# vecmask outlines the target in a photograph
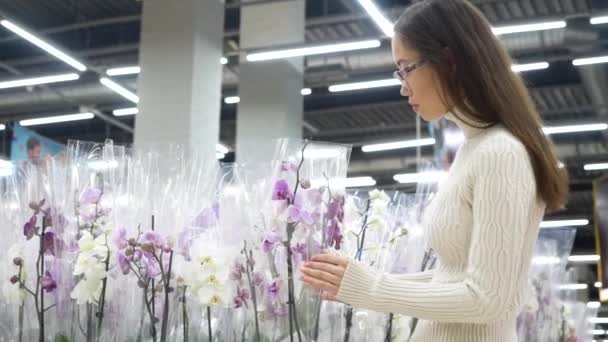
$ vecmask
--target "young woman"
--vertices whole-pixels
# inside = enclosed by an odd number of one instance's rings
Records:
[[[564,207],[568,190],[567,175],[559,167],[552,145],[542,132],[541,120],[521,78],[511,71],[511,60],[479,10],[465,0],[426,0],[410,6],[395,24],[395,35],[392,41],[393,58],[398,70],[395,74],[402,82],[401,94],[408,99],[415,112],[428,122],[444,117],[458,124],[464,132],[466,140],[459,150],[448,177],[427,209],[423,223],[431,245],[438,256],[438,267],[433,271],[406,275],[378,274],[362,264],[341,256],[326,254],[316,256],[302,268],[302,279],[308,286],[323,290],[325,300],[336,300],[361,308],[407,315],[421,319],[410,341],[423,342],[516,342],[516,318],[524,301],[529,267],[541,220],[546,210],[555,210]]]

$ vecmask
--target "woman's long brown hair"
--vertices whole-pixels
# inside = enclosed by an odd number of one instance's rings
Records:
[[[395,32],[411,46],[419,52],[422,58],[429,61],[438,75],[442,97],[447,108],[456,109],[454,115],[464,115],[475,122],[481,122],[491,125],[500,123],[524,144],[527,150],[533,167],[539,196],[546,204],[549,212],[565,207],[568,194],[568,178],[565,169],[559,167],[552,142],[542,133],[542,121],[522,78],[511,70],[512,61],[507,51],[493,33],[490,25],[481,12],[466,0],[427,0],[412,5],[404,12],[395,25]]]

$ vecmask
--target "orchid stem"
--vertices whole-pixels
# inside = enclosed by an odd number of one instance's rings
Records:
[[[368,225],[369,212],[371,205],[371,199],[368,199],[366,205],[365,214],[359,234],[356,234],[357,238],[357,250],[355,254],[355,260],[361,261],[363,251],[364,247],[365,238]],[[344,342],[348,342],[350,338],[350,331],[352,327],[353,311],[353,307],[349,306],[345,315],[346,323],[344,339]]]
[[[255,287],[251,279],[251,272],[253,272],[253,266],[251,265],[251,261],[253,258],[252,252],[247,250],[247,245],[245,240],[244,249],[244,253],[246,257],[247,267],[247,276],[252,298],[252,300],[254,311],[254,316],[256,333],[256,337],[255,341],[258,342],[260,341],[260,334],[258,317],[257,312],[257,301]]]
[[[183,286],[182,303],[183,325],[183,340],[184,342],[188,342],[189,340],[189,321],[187,309],[187,302],[186,294],[187,286]]]
[[[209,342],[212,342],[213,338],[212,332],[211,317],[211,310],[210,306],[207,306],[207,316],[208,332],[208,336]]]
[[[105,303],[105,298],[107,286],[107,274],[102,283],[102,288],[100,296],[99,304],[99,308],[97,314],[97,323],[96,338],[97,342],[101,341],[101,332],[104,315]],[[105,260],[105,267],[106,275],[109,270],[110,254],[110,249],[108,245],[107,236],[106,234],[106,240],[107,256]]]
[[[163,272],[162,276],[164,280],[165,289],[164,292],[164,299],[163,314],[161,330],[161,342],[165,342],[167,337],[169,306],[170,279],[172,268],[173,254],[172,250],[169,255],[169,261],[168,270],[166,274]]]

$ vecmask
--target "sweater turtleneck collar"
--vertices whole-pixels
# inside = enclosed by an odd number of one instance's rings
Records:
[[[448,112],[445,116],[446,119],[455,123],[463,132],[467,140],[475,137],[481,133],[488,128],[494,126],[489,124],[475,121],[469,118],[463,114],[458,112],[454,113],[455,112]]]

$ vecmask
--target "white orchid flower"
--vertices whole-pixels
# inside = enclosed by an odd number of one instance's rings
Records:
[[[71,294],[71,298],[76,300],[79,305],[85,304],[88,302],[94,303],[97,301],[101,294],[103,282],[103,278],[92,277],[88,278],[83,278],[75,287]]]

